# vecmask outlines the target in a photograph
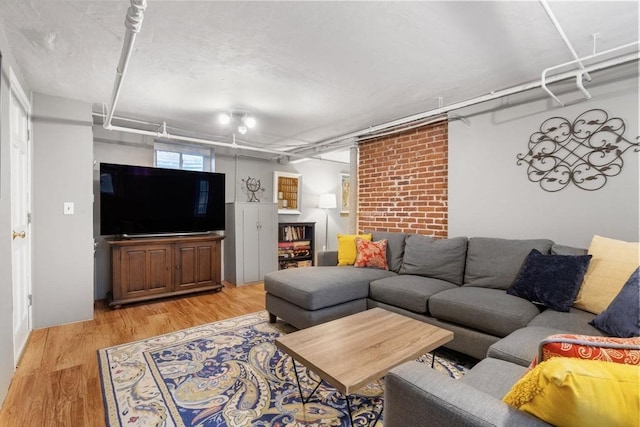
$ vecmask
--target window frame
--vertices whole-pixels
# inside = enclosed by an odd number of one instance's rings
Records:
[[[183,166],[183,155],[196,156],[202,157],[203,161],[203,167],[202,171],[209,172],[215,172],[215,150],[212,148],[206,148],[198,146],[185,145],[181,144],[172,144],[156,142],[154,144],[154,157],[153,161],[154,167],[163,167],[158,165],[158,153],[159,151],[179,154],[179,170],[194,170],[192,169],[185,169]]]

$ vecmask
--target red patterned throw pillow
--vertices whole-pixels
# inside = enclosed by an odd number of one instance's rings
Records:
[[[541,341],[539,348],[539,354],[533,361],[530,368],[533,368],[539,361],[544,361],[554,357],[565,357],[605,361],[631,365],[640,365],[640,337],[626,338],[565,334],[557,334],[548,337]]]
[[[387,239],[374,242],[358,238],[356,239],[357,256],[353,267],[369,267],[388,270],[388,266],[386,258]]]

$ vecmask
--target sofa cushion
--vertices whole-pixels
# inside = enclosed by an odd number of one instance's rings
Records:
[[[559,311],[568,312],[577,294],[592,255],[543,255],[534,248],[526,258],[513,284],[507,290],[508,294],[517,296]]]
[[[407,274],[425,276],[448,281],[457,285],[462,285],[467,247],[467,237],[460,237],[448,239],[434,239],[433,237],[414,234],[407,237],[406,242],[404,256],[400,274]]]
[[[592,240],[588,251],[593,257],[585,276],[583,283],[574,305],[577,308],[597,314],[603,312],[619,292],[630,276],[640,263],[640,242],[629,242],[607,238],[595,235]]]
[[[417,313],[427,313],[427,301],[433,295],[447,289],[455,288],[455,285],[443,280],[419,276],[407,275],[398,275],[398,276],[371,281],[369,292],[369,298],[381,302],[405,309]]]
[[[526,257],[532,249],[536,249],[543,254],[548,254],[553,243],[551,240],[544,239],[530,240],[514,240],[494,238],[475,237],[477,238],[469,238],[464,278],[464,286],[482,287],[506,290],[514,281]]]
[[[589,323],[601,331],[612,336],[624,338],[640,336],[640,267],[634,271],[619,293],[606,310],[595,317]]]
[[[367,297],[369,292],[369,283],[373,280],[393,276],[397,274],[386,270],[363,268],[357,268],[350,266],[336,266],[334,267],[311,267],[292,269],[288,269],[272,272],[265,275],[264,283],[265,291],[307,310],[315,310],[350,301]]]
[[[502,400],[508,404],[537,417],[553,425],[589,427],[612,426],[629,426],[638,425],[638,415],[640,411],[640,377],[635,366],[599,361],[557,357],[541,363],[520,379]]]
[[[556,255],[575,255],[573,256],[587,255],[588,253],[587,248],[580,248],[569,246],[557,244],[554,243],[551,248],[551,254]]]
[[[520,378],[527,372],[525,367],[501,360],[489,358],[485,358],[477,364],[462,377],[459,381],[467,384],[498,399],[502,399],[505,395]]]
[[[472,287],[460,287],[440,292],[432,296],[428,302],[428,309],[432,316],[439,319],[462,325],[500,337],[504,337],[515,330],[524,327],[539,313],[539,309],[532,303],[521,298],[506,294],[503,290]]]
[[[365,234],[355,235],[337,234],[338,244],[338,265],[341,266],[353,265],[357,256],[357,250],[355,240],[357,238],[365,239],[370,241],[372,237],[371,234]]]
[[[539,348],[537,356],[531,364],[532,367],[553,357],[570,357],[583,359],[596,360],[634,365],[640,365],[640,337],[626,338],[594,336],[588,335],[564,334],[555,334],[544,338],[539,344]]]
[[[387,241],[386,239],[378,241],[368,241],[360,238],[356,238],[357,257],[354,263],[354,267],[363,268],[369,267],[370,268],[377,268],[385,270],[388,270],[388,266],[386,257]]]
[[[603,334],[594,327],[588,324],[596,315],[578,309],[572,308],[567,312],[560,312],[548,309],[542,312],[529,322],[528,326],[538,326],[556,329],[562,332],[566,332],[587,335],[593,335],[602,336]]]
[[[387,240],[387,251],[386,253],[389,270],[398,273],[401,267],[404,254],[406,234],[399,232],[364,231],[373,235],[371,240],[378,241],[385,239]]]
[[[529,326],[515,331],[490,346],[487,352],[487,357],[499,359],[514,363],[524,367],[529,366],[531,362],[535,359],[538,352],[540,342],[547,337],[562,332],[558,329],[545,327],[533,326]]]

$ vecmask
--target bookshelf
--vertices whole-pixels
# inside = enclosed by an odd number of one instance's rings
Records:
[[[278,228],[278,267],[280,270],[290,268],[295,268],[313,266],[314,254],[315,223],[305,222],[307,223],[296,222],[291,223],[279,223]]]

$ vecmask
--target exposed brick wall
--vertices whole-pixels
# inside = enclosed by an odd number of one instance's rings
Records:
[[[358,230],[395,231],[432,235],[446,239],[448,232],[448,123],[445,121],[393,135],[362,143],[359,147],[358,186]]]

